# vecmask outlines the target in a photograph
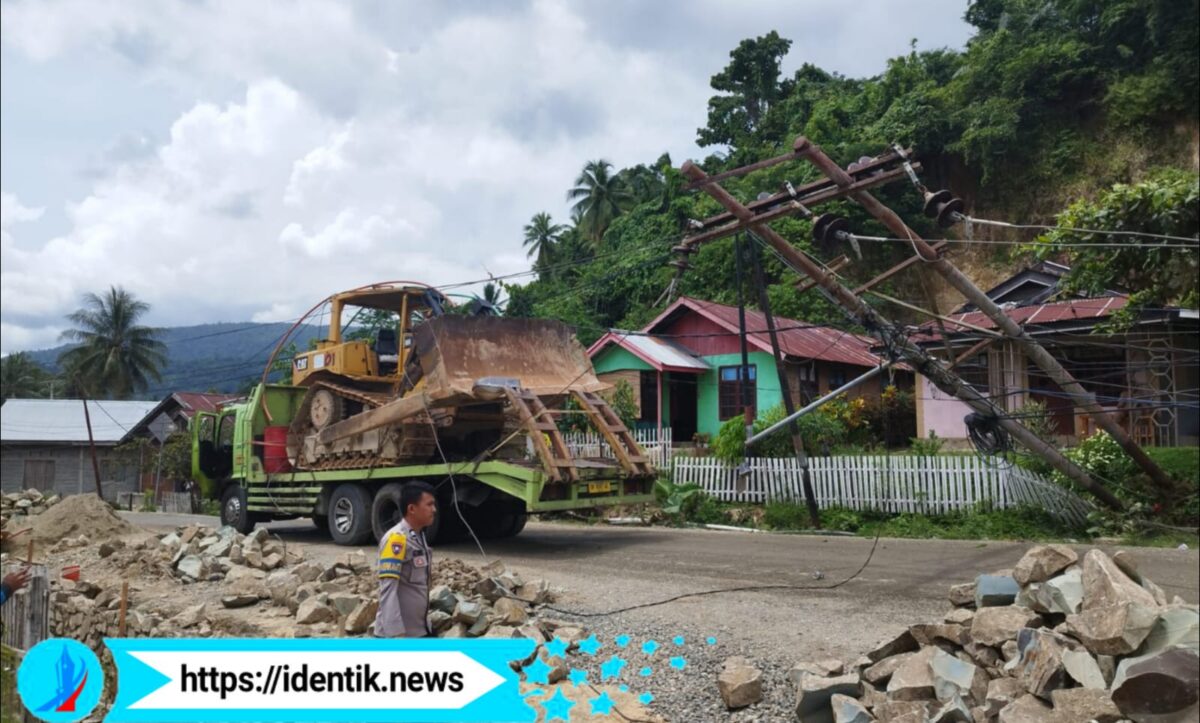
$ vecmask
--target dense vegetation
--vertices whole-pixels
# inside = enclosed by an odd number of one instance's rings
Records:
[[[978,0],[969,4],[965,18],[977,31],[964,50],[917,50],[890,60],[881,75],[866,79],[847,78],[808,64],[784,78],[780,66],[792,43],[775,32],[739,43],[728,66],[713,76],[706,127],[698,129],[697,142],[716,151],[701,163],[710,174],[785,152],[797,136],[805,135],[842,164],[881,152],[894,142],[913,146],[924,166],[923,179],[930,188],[950,187],[978,213],[988,210],[1007,220],[1047,222],[1077,198],[1089,199],[1114,184],[1151,180],[1194,189],[1183,204],[1196,207],[1194,159],[1200,58],[1197,48],[1198,5],[1195,1]],[[665,157],[613,173],[605,160],[590,161],[569,195],[578,202],[569,226],[540,213],[526,229],[526,243],[540,276],[529,285],[509,287],[509,314],[560,318],[575,324],[586,343],[610,327],[637,328],[653,317],[675,272],[663,265],[689,219],[704,218],[720,209],[702,193],[681,193],[678,160]],[[704,246],[678,284],[677,292],[729,303],[737,297],[730,239]],[[767,257],[770,296],[777,314],[840,324],[842,317],[815,293],[799,296],[779,263]],[[1106,228],[1188,228],[1187,214],[1147,220],[1145,210],[1126,205],[1118,214],[1099,219],[1086,200],[1063,215],[1062,223],[1111,222]],[[814,177],[812,168],[788,163],[725,184],[742,200]],[[877,192],[920,232],[940,235],[919,212],[921,198],[908,184],[895,184]],[[910,252],[897,244],[873,244],[848,273],[853,279],[866,279]],[[790,218],[774,225],[791,242],[826,259],[843,251],[813,248],[808,221]],[[1177,279],[1147,279],[1145,273],[1113,279],[1170,290],[1170,300],[1186,299],[1195,286],[1178,290]],[[887,235],[849,204],[835,204],[859,232]],[[983,260],[1012,268],[1011,253],[1033,256],[1033,250],[1008,247]],[[922,294],[919,275],[912,272],[894,283],[913,294]],[[1054,246],[1047,253],[1085,265],[1095,259]],[[1099,283],[1083,274],[1080,287]],[[1168,178],[1160,169],[1186,169]],[[1153,189],[1126,194],[1156,196]]]

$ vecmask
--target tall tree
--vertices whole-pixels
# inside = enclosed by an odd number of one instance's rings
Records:
[[[598,246],[612,221],[632,205],[633,198],[626,185],[618,175],[612,173],[612,164],[604,159],[588,162],[575,182],[575,186],[567,192],[567,199],[574,202],[572,209],[578,220],[577,225],[593,244]]]
[[[527,250],[527,257],[534,257],[536,265],[543,268],[547,266],[553,254],[554,249],[566,227],[553,222],[550,213],[540,212],[533,216],[530,222],[524,226],[524,240],[523,245]]]
[[[62,333],[62,339],[77,344],[59,356],[59,363],[69,378],[77,379],[90,395],[122,399],[147,388],[150,380],[161,381],[161,369],[166,363],[166,346],[156,338],[160,330],[138,324],[138,320],[149,310],[150,306],[120,287],[112,287],[102,296],[90,293],[83,296],[84,306],[66,318],[76,326]]]
[[[730,53],[731,63],[711,78],[710,86],[721,94],[709,99],[707,126],[698,130],[698,144],[702,146],[723,144],[738,148],[746,144],[759,128],[764,117],[772,104],[787,95],[790,84],[780,83],[781,61],[789,50],[792,41],[782,37],[774,30],[764,36],[744,40]]]
[[[45,396],[46,388],[51,379],[50,374],[36,363],[25,352],[18,352],[0,359],[0,399],[5,400],[12,398],[40,398]]]

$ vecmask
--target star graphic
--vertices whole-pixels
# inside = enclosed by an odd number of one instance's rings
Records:
[[[654,699],[653,694],[649,692],[645,692],[638,696],[638,700],[643,704],[647,704],[651,703]]]
[[[659,646],[657,642],[653,640],[648,640],[643,644],[642,649],[643,652],[648,655],[652,655],[657,650]]]
[[[626,635],[620,635],[615,638],[615,642],[618,647],[625,648],[629,644],[630,640],[630,636]]]
[[[546,713],[546,721],[557,719],[569,720],[570,710],[575,704],[564,696],[561,688],[556,690],[555,695],[542,703],[543,708]]]
[[[707,638],[706,643],[711,646],[712,645],[716,645],[717,641],[718,640],[714,637],[711,636]]]
[[[539,657],[534,662],[524,668],[527,680],[529,683],[549,684],[548,675],[553,669]]]
[[[594,656],[602,645],[597,639],[596,636],[593,634],[578,643],[579,650],[585,654]]]
[[[614,656],[601,666],[601,681],[611,678],[616,678],[620,675],[622,668],[626,665],[626,661],[619,657]]]
[[[576,668],[572,668],[568,676],[568,677],[572,684],[576,687],[587,682],[588,674],[586,670]]]
[[[674,645],[678,646],[682,646],[685,644],[685,640],[684,636],[674,636],[673,641]]]
[[[639,674],[643,677],[649,677],[652,673],[652,667],[647,666],[640,669]]]
[[[685,659],[681,656],[677,656],[670,659],[670,665],[678,670],[683,670],[687,664]]]
[[[570,644],[556,637],[551,641],[546,643],[544,647],[549,655],[557,657],[565,657],[569,645]]]
[[[591,710],[591,715],[607,715],[611,712],[615,703],[606,692],[602,692],[599,697],[590,700]]]

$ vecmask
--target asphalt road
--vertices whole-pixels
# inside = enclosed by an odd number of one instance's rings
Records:
[[[526,578],[544,578],[561,591],[559,607],[580,612],[600,612],[699,591],[758,585],[794,585],[808,589],[741,591],[693,598],[614,615],[620,626],[721,636],[736,651],[754,655],[812,659],[828,655],[851,660],[911,623],[937,621],[948,611],[947,586],[972,580],[977,574],[1010,568],[1028,547],[1028,543],[881,539],[861,574],[837,588],[821,590],[854,574],[871,554],[872,540],[863,538],[741,533],[683,529],[613,527],[531,522],[517,539],[484,542],[488,558],[499,558]],[[1168,592],[1194,604],[1200,594],[1200,554],[1195,550],[1130,548],[1142,571]],[[305,522],[281,522],[267,526],[286,540],[307,543],[309,556],[331,560],[343,551]],[[143,527],[169,528],[195,521],[216,526],[216,518],[148,513],[123,513],[131,522]],[[446,554],[478,565],[483,559],[470,541],[435,549],[435,554]],[[1105,546],[1110,554],[1121,547]]]

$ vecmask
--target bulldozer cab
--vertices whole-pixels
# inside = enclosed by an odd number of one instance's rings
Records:
[[[315,349],[297,354],[292,361],[292,385],[305,385],[307,379],[319,374],[346,377],[360,381],[393,384],[399,381],[412,348],[413,330],[426,321],[442,315],[448,303],[441,293],[429,287],[399,284],[378,284],[337,294],[330,298],[330,317],[328,337],[317,342]]]

